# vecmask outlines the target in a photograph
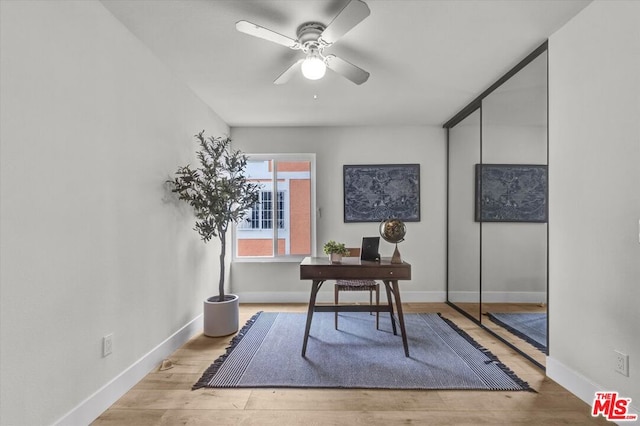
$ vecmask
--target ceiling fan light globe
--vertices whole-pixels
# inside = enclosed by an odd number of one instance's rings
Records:
[[[326,65],[322,59],[316,56],[312,56],[305,59],[301,66],[301,70],[304,77],[310,80],[316,80],[320,79],[325,75],[326,71]]]

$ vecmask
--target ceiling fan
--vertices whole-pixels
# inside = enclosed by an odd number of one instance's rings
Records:
[[[316,80],[322,78],[328,68],[359,85],[367,81],[370,74],[366,71],[332,54],[324,55],[323,50],[334,43],[348,32],[371,13],[366,3],[360,0],[351,0],[332,21],[327,25],[317,22],[306,22],[300,25],[297,30],[297,39],[291,38],[250,22],[242,20],[236,23],[236,29],[246,34],[280,44],[295,50],[301,50],[305,53],[306,57],[297,61],[286,70],[275,80],[273,84],[285,84],[299,69],[307,79]]]

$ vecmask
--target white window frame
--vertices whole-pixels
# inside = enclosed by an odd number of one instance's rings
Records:
[[[305,161],[310,163],[310,217],[311,223],[310,227],[311,247],[311,252],[310,256],[316,256],[316,219],[317,215],[316,202],[316,153],[261,154],[247,154],[248,161],[264,161],[273,160],[274,168],[272,175],[272,181],[267,185],[276,195],[279,189],[277,179],[277,161],[288,162]],[[305,256],[299,255],[246,256],[237,257],[237,231],[238,226],[234,224],[232,228],[232,262],[254,262],[258,263],[281,262],[300,262]],[[274,226],[272,230],[272,240],[274,247],[273,253],[277,253],[278,235],[278,227]],[[288,210],[289,204],[288,197],[285,195],[285,228],[288,233],[289,225]],[[289,190],[288,186],[284,190],[287,194]],[[274,211],[273,220],[277,219]],[[267,230],[261,230],[257,232],[263,232]],[[272,205],[276,206],[275,201]]]

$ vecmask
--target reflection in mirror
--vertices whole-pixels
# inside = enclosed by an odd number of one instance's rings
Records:
[[[486,222],[481,222],[481,276],[482,324],[518,348],[540,364],[544,365],[547,340],[546,302],[547,296],[547,223],[519,221],[515,222]],[[533,165],[547,165],[547,55],[546,50],[482,100],[482,164]],[[517,185],[504,185],[520,191],[527,186],[522,177]],[[505,197],[513,200],[511,194]]]
[[[448,264],[448,284],[447,293],[448,301],[480,322],[480,224],[474,221],[474,182],[475,164],[480,163],[480,110],[478,109],[456,125],[448,130]]]

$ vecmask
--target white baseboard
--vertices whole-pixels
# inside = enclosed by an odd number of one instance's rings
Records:
[[[492,292],[482,291],[482,301],[486,303],[546,303],[546,292]],[[451,291],[449,294],[449,300],[453,302],[464,303],[478,303],[478,292],[459,292]]]
[[[613,390],[604,388],[566,366],[552,357],[547,356],[546,359],[546,375],[586,403],[591,407],[595,396],[596,392],[608,392]],[[628,414],[634,414],[638,415],[639,411],[635,403],[628,409]],[[628,424],[628,422],[614,422],[617,424]]]
[[[483,291],[482,296],[482,301],[488,303],[547,303],[547,296],[546,292],[515,292],[511,291],[497,292]]]
[[[309,291],[291,292],[279,292],[242,292],[236,293],[240,299],[240,303],[309,303]],[[402,303],[415,303],[444,302],[446,298],[445,292],[441,291],[401,291]],[[347,302],[368,301],[368,296],[361,292],[340,292],[340,300]],[[333,303],[333,286],[330,291],[319,291],[317,301],[323,303]],[[386,301],[386,294],[381,290],[381,301]]]
[[[57,426],[72,426],[89,424],[93,421],[150,372],[159,366],[161,362],[183,345],[191,338],[202,331],[202,315],[199,315],[117,376],[53,424]]]

